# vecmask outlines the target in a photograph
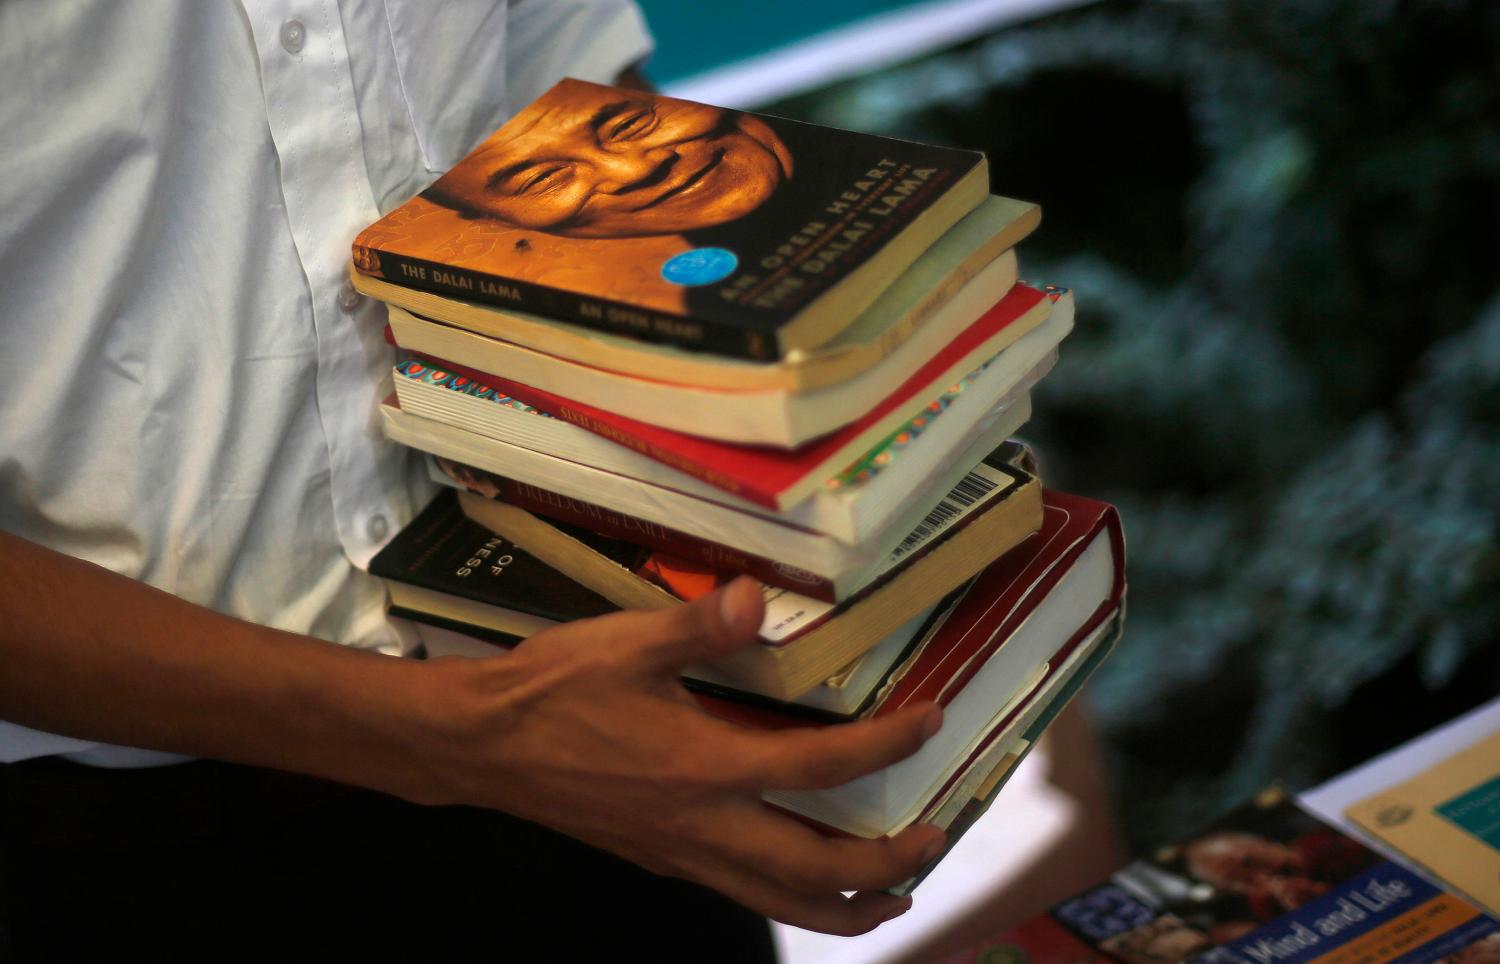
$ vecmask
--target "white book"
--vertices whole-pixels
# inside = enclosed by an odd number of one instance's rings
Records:
[[[861,471],[834,476],[789,510],[781,512],[733,494],[561,418],[552,418],[516,400],[473,389],[477,383],[409,361],[396,365],[393,376],[401,410],[496,440],[669,489],[745,512],[830,535],[849,544],[858,544],[885,527],[911,493],[937,485],[976,446],[981,457],[1024,425],[1031,413],[1029,391],[1055,364],[1055,352],[1048,355],[988,411],[981,410],[990,387],[982,383],[987,370],[970,374],[903,430],[910,440],[900,444],[881,444],[854,463]],[[449,387],[462,382],[466,391]]]

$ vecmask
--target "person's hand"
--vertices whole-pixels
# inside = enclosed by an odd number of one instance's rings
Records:
[[[434,782],[427,800],[488,805],[547,825],[658,872],[702,883],[773,919],[843,936],[862,933],[907,910],[911,901],[877,892],[907,879],[942,849],[945,835],[933,826],[915,826],[887,840],[827,838],[762,804],[761,790],[832,787],[893,763],[913,753],[941,725],[941,711],[934,703],[915,706],[875,721],[767,733],[738,727],[703,713],[677,679],[682,668],[753,645],[763,607],[754,582],[741,579],[690,605],[651,612],[626,612],[560,626],[531,637],[511,654],[484,660],[438,660],[430,664],[438,682],[439,754],[426,762]]]

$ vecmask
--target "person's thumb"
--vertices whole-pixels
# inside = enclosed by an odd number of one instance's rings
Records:
[[[645,669],[652,672],[668,672],[674,675],[684,666],[725,656],[752,644],[757,637],[764,609],[761,587],[753,579],[741,577],[694,602],[669,609],[633,613],[627,627],[623,627],[637,647]]]

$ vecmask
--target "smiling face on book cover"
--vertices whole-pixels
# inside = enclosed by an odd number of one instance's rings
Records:
[[[878,279],[855,290],[873,296],[918,254],[937,224],[947,226],[984,198],[983,156],[567,79],[532,102],[420,195],[388,213],[353,240],[353,261],[359,272],[404,286],[731,355],[768,360],[802,341],[809,346],[833,334],[869,302],[847,294],[848,311],[828,311],[820,323],[782,343],[782,327],[882,251],[953,190],[962,201],[946,204]]]
[[[794,170],[788,148],[766,123],[753,115],[637,92],[566,80],[526,108],[429,190],[429,198],[471,217],[494,219],[518,228],[577,238],[630,237],[682,233],[717,226],[747,215],[769,199]]]

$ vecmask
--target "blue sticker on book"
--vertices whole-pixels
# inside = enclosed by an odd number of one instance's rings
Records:
[[[733,273],[738,265],[737,256],[731,251],[721,248],[697,248],[674,255],[663,264],[661,271],[662,278],[671,283],[686,286],[700,286],[720,281]]]

